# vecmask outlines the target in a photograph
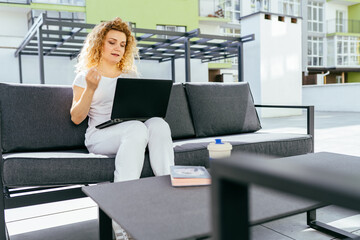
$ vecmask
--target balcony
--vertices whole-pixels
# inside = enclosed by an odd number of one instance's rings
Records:
[[[331,35],[333,36],[328,36],[327,41],[327,54],[328,52],[327,65],[332,66],[339,68],[353,68],[360,69],[360,57],[358,51],[358,47],[360,43],[360,38],[357,36],[351,36]]]
[[[53,4],[62,5],[79,6],[86,6],[86,1],[84,0],[31,0],[32,3],[36,3]]]
[[[333,19],[327,21],[327,32],[328,34],[337,33],[352,33],[359,34],[360,32],[360,20],[344,19]]]
[[[0,0],[0,3],[6,3],[25,4],[36,3],[47,4],[66,5],[73,6],[86,6],[86,0]]]

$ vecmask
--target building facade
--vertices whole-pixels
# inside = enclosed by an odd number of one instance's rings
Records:
[[[200,28],[212,33],[225,34],[242,35],[242,20],[257,12],[261,12],[270,14],[277,14],[281,16],[299,17],[303,20],[302,29],[302,64],[303,84],[322,84],[337,83],[360,82],[360,0],[200,0]],[[219,67],[226,67],[231,68],[228,64]]]
[[[130,22],[132,27],[150,29],[169,30],[185,32],[198,28],[198,2],[191,0],[156,0],[152,1],[136,0],[128,1],[106,0],[99,1],[89,0],[0,0],[0,61],[7,71],[1,71],[0,74],[2,81],[11,82],[19,82],[19,76],[18,61],[14,56],[14,52],[20,45],[35,19],[42,13],[46,13],[47,17],[63,21],[83,22],[96,24],[102,21],[110,20],[116,17],[120,17],[125,21]],[[46,83],[63,84],[71,84],[75,76],[74,67],[76,63],[76,59],[71,60],[57,57],[47,57],[45,61],[45,73]],[[156,78],[171,78],[171,62],[160,63],[152,61],[145,61],[141,60],[138,64],[139,71],[143,77]],[[33,56],[22,56],[24,83],[38,83],[39,79],[37,59]],[[192,68],[200,69],[197,71],[192,71],[191,74],[193,81],[208,81],[207,63],[203,65],[199,59],[191,62]],[[183,59],[177,59],[176,64],[175,77],[176,81],[181,82],[185,81],[185,64]],[[53,30],[70,30],[64,28],[62,29],[52,29]]]
[[[324,0],[304,0],[303,6],[304,18],[307,23],[304,27],[304,43],[303,60],[304,84],[320,84],[337,83],[360,82],[360,1],[356,0],[343,1],[335,0],[326,1]]]
[[[0,51],[7,56],[19,45],[26,32],[39,14],[46,11],[48,17],[66,21],[96,23],[119,16],[126,21],[131,22],[133,27],[164,30],[187,31],[200,28],[201,33],[222,35],[239,37],[244,35],[243,29],[247,28],[249,23],[248,18],[255,14],[264,14],[264,17],[282,19],[290,19],[290,23],[301,21],[302,25],[301,32],[302,50],[301,54],[302,84],[319,84],[360,82],[360,0],[196,0],[156,0],[152,1],[136,0],[129,1],[105,0],[101,1],[85,0],[0,0],[1,23],[0,44]],[[207,64],[209,81],[237,81],[238,77],[237,68],[237,58]],[[290,40],[283,44],[291,44]],[[53,60],[57,66],[58,60]],[[291,38],[288,33],[287,38]]]

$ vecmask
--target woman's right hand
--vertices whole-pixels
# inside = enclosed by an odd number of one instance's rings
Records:
[[[90,69],[86,75],[85,78],[87,85],[85,89],[81,87],[77,86],[73,86],[73,101],[72,106],[70,112],[71,116],[71,120],[76,124],[80,124],[87,116],[90,109],[91,104],[94,93],[97,88],[101,78],[100,74],[95,67]]]
[[[96,90],[101,79],[101,75],[100,74],[96,68],[97,67],[92,67],[88,72],[85,78],[87,84],[87,88],[88,88],[94,91]]]

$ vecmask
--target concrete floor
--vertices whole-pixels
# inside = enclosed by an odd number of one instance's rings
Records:
[[[6,211],[6,219],[9,232],[12,240],[98,240],[97,219],[97,208],[95,203],[89,198],[80,199],[9,210]],[[316,112],[315,117],[315,152],[326,151],[352,155],[356,156],[360,156],[360,113],[330,112]],[[308,228],[306,224],[306,218],[305,214],[300,214],[295,216],[282,219],[251,228],[252,239],[275,240],[286,240],[290,239],[309,240],[326,240],[335,238]],[[318,210],[318,219],[332,225],[354,233],[360,235],[360,213],[334,206],[329,206],[322,209]],[[260,131],[275,132],[281,132],[306,133],[306,120],[305,115],[298,116],[275,118],[267,118],[261,119],[263,129]]]

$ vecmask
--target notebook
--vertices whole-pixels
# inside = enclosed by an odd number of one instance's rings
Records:
[[[176,187],[193,186],[197,186],[210,185],[211,183],[211,177],[209,173],[205,167],[201,166],[181,166],[177,165],[175,166],[170,166],[170,174],[171,182],[172,186]]]
[[[96,128],[101,129],[129,120],[136,120],[145,121],[150,118],[155,117],[159,117],[164,118],[166,114],[168,104],[173,82],[170,80],[148,79],[132,78],[119,78],[117,81],[111,116],[110,120],[96,126]]]

